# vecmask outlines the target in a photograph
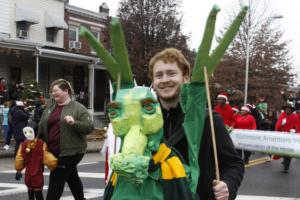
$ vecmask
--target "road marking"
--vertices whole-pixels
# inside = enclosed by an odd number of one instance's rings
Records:
[[[255,159],[249,161],[250,165],[252,163],[255,163],[261,161],[269,161],[270,159],[268,156],[267,157],[263,157]]]
[[[78,166],[88,165],[93,164],[99,164],[99,162],[102,162],[100,161],[98,162],[91,162],[83,163],[79,163]]]
[[[271,161],[269,157],[263,157],[261,158],[260,158],[252,160],[251,160],[248,162],[250,163],[245,165],[246,168],[249,167],[253,166],[267,162]]]
[[[98,178],[102,179],[105,178],[105,173],[96,173],[82,172],[78,172],[80,178]],[[49,176],[50,174],[50,172],[44,172],[44,176],[45,175]]]
[[[5,196],[14,195],[27,192],[27,188],[24,183],[17,184],[11,183],[5,183],[1,182],[0,184],[0,188],[12,188],[13,189],[6,189],[2,190],[2,189],[0,191],[1,191],[0,196]],[[48,186],[44,186],[43,189],[47,190],[48,188]]]
[[[105,173],[98,173],[82,172],[77,173],[79,174],[79,177],[84,178],[98,178],[102,179],[105,178]],[[6,171],[1,171],[0,174],[3,173],[10,174],[14,174],[17,172],[14,170],[4,170]],[[49,176],[50,174],[50,172],[45,172],[43,173],[45,176]],[[24,170],[22,174],[24,175]]]
[[[23,184],[4,183],[0,183],[0,188],[10,188],[8,189],[1,189],[0,196],[6,196],[15,195],[23,193],[27,193],[27,187]],[[87,188],[89,189],[84,189],[84,194],[86,199],[91,199],[95,198],[102,197],[104,193],[104,189],[97,189]],[[75,198],[71,195],[69,195],[61,198],[61,200],[72,200]],[[46,190],[48,189],[48,186],[44,186],[43,189]],[[64,192],[65,191],[69,191],[70,192],[69,188],[65,188]]]
[[[0,183],[0,188],[10,188],[8,189],[0,190],[0,197],[3,196],[7,196],[14,195],[22,193],[27,193],[27,187],[23,184],[4,183]],[[237,200],[300,200],[300,198],[282,197],[259,196],[239,195],[238,195],[236,199]],[[89,189],[84,189],[84,194],[86,199],[91,199],[95,198],[102,197],[104,193],[104,189],[97,189],[87,188]],[[72,200],[75,198],[71,195],[69,195],[61,198],[61,200]],[[43,189],[46,190],[48,189],[48,186],[44,186]],[[65,188],[64,192],[65,191],[70,191],[69,188]]]
[[[0,183],[0,188],[4,188],[8,188],[10,189],[6,189],[2,190],[2,189],[1,190],[0,196],[8,196],[13,194],[17,194],[25,192],[27,192],[27,188],[24,184],[20,184],[4,183]]]
[[[300,200],[300,198],[282,197],[278,197],[264,196],[254,196],[242,195],[238,195],[236,199],[237,200]]]
[[[104,189],[84,189],[84,197],[87,199],[91,199],[95,198],[102,197],[104,193]],[[63,197],[59,198],[62,200],[74,200],[74,197],[71,195]]]

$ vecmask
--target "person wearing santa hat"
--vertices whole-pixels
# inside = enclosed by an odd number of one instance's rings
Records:
[[[225,125],[229,126],[230,127],[234,127],[235,125],[235,123],[234,112],[232,108],[228,103],[228,97],[227,93],[223,92],[217,96],[217,104],[214,108],[214,111],[218,113],[219,113],[223,120]]]
[[[241,109],[241,116],[238,118],[237,119],[235,128],[239,129],[256,130],[256,122],[254,117],[250,114],[250,110],[247,106],[243,106]],[[249,162],[249,160],[251,153],[252,152],[244,150],[244,160],[245,164],[248,164]],[[241,157],[242,157],[242,150],[237,150]]]
[[[275,126],[275,131],[289,132],[292,133],[299,133],[299,129],[298,118],[296,114],[294,113],[295,109],[291,104],[287,103],[281,107],[284,110],[279,116]],[[284,168],[283,172],[286,173],[288,173],[291,161],[291,157],[284,156],[283,159],[283,163],[282,163]]]
[[[234,112],[235,126],[236,126],[237,119],[241,116],[240,113],[239,107],[237,106],[233,106],[232,109]]]

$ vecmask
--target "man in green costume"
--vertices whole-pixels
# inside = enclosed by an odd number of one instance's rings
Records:
[[[248,9],[244,7],[228,29],[218,46],[210,55],[210,49],[214,32],[216,16],[220,9],[215,5],[208,18],[203,39],[199,48],[194,68],[192,74],[188,63],[180,52],[174,49],[168,49],[156,55],[150,62],[150,76],[153,80],[153,85],[159,97],[159,103],[147,87],[135,87],[132,75],[123,33],[118,19],[113,18],[111,22],[111,34],[112,48],[114,57],[102,46],[90,32],[83,28],[80,34],[86,36],[92,46],[106,67],[114,82],[115,89],[113,100],[109,106],[109,114],[114,130],[114,134],[121,138],[121,151],[111,159],[111,165],[114,172],[104,194],[104,199],[129,200],[138,200],[142,199],[157,200],[195,199],[208,200],[217,198],[222,200],[235,198],[237,190],[242,179],[244,170],[243,163],[236,153],[228,134],[219,117],[215,116],[216,139],[218,147],[220,173],[221,181],[215,179],[210,128],[206,115],[206,96],[203,69],[205,65],[210,76],[213,72],[236,33]],[[174,108],[175,112],[170,114]]]
[[[192,140],[189,135],[191,129],[197,129],[200,136],[200,149],[198,159],[200,170],[200,174],[196,192],[200,198],[205,200],[208,199],[235,199],[237,190],[243,178],[244,168],[243,162],[236,152],[229,135],[220,116],[217,114],[214,115],[214,121],[216,133],[216,138],[219,162],[220,173],[221,181],[214,180],[215,172],[214,160],[212,148],[212,142],[208,117],[204,116],[205,119],[203,131],[199,130],[200,118],[192,124],[187,124],[185,117],[190,114],[194,109],[196,113],[198,108],[205,100],[199,98],[201,93],[201,83],[189,83],[190,79],[191,70],[189,64],[180,51],[176,49],[170,48],[156,54],[151,60],[149,66],[149,75],[153,82],[153,87],[157,94],[161,105],[164,119],[164,139],[168,145],[177,150],[187,164],[190,162],[188,148],[189,144],[188,140]],[[190,99],[190,103],[184,102],[187,94]],[[187,88],[188,84],[192,86],[191,88]]]

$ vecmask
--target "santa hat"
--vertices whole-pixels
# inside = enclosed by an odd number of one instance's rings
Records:
[[[233,111],[238,112],[239,112],[239,110],[238,106],[233,106],[232,109]]]
[[[283,111],[284,110],[288,107],[291,108],[292,112],[296,111],[295,110],[295,108],[292,103],[286,102],[282,107]]]
[[[228,94],[224,92],[220,92],[222,93],[218,94],[217,98],[224,98],[227,102],[228,100]]]
[[[241,109],[241,111],[246,111],[246,112],[250,113],[250,110],[248,106],[243,106]]]
[[[250,109],[255,109],[256,108],[254,104],[245,104],[247,105],[244,105]]]
[[[21,101],[16,101],[16,106],[24,106],[24,103]]]

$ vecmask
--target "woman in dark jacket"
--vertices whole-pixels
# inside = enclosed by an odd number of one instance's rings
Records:
[[[15,156],[20,144],[21,143],[25,140],[25,137],[23,133],[23,128],[27,125],[30,115],[24,108],[24,103],[21,101],[13,101],[12,106],[9,113],[9,118],[11,130],[11,132],[14,136],[15,142]]]

